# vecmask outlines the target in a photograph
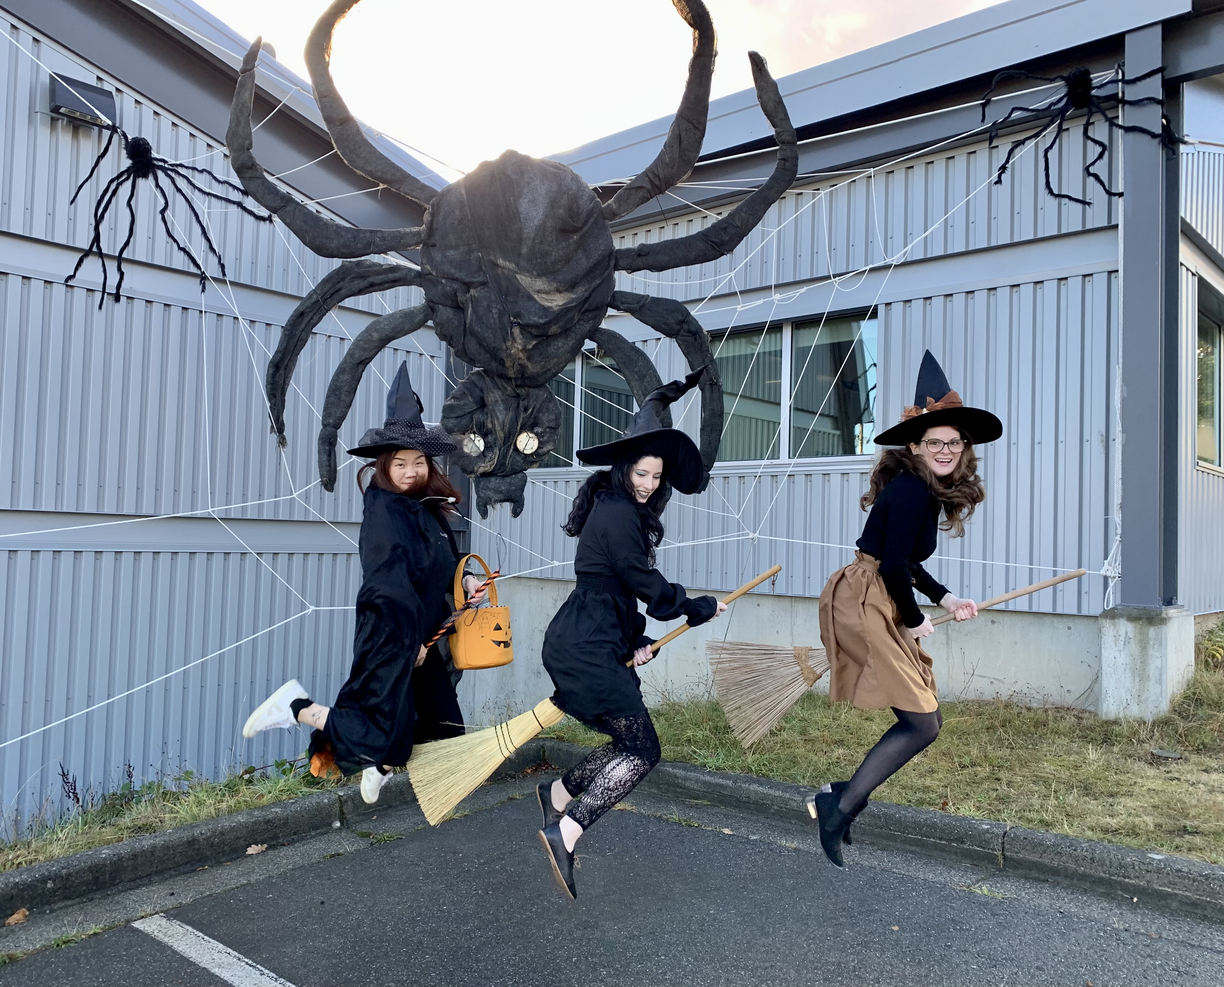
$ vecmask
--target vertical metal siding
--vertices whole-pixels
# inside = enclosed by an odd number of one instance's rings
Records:
[[[1205,147],[1189,147],[1181,151],[1181,214],[1219,253],[1224,254],[1224,151]]]
[[[1015,158],[1000,186],[990,180],[1006,152],[1007,140],[992,148],[983,141],[948,152],[879,165],[859,176],[798,184],[783,196],[732,255],[701,265],[667,272],[618,273],[618,288],[689,301],[726,293],[733,287],[742,290],[830,278],[897,259],[917,260],[1110,226],[1117,222],[1117,205],[1105,195],[1092,196],[1090,207],[1051,199],[1045,192],[1041,156],[1031,150]],[[704,212],[622,231],[614,237],[618,248],[690,235],[709,226],[733,207],[733,203]],[[1085,141],[1065,138],[1051,157],[1051,178],[1057,187],[1081,195],[1089,192],[1083,170]],[[1114,168],[1113,131],[1095,123],[1093,134],[1111,144],[1111,152],[1100,167],[1107,177]]]
[[[137,222],[124,301],[97,308],[98,261],[87,263],[74,286],[61,283],[90,237],[91,208],[101,186],[126,162],[116,145],[73,207],[68,201],[101,146],[104,135],[47,114],[47,72],[8,42],[0,55],[0,744],[134,688],[133,694],[0,750],[1,833],[64,807],[57,771],[61,763],[84,790],[105,791],[131,763],[137,780],[189,770],[208,775],[301,753],[305,735],[275,732],[244,744],[238,731],[252,706],[288,677],[296,675],[316,694],[333,694],[351,663],[353,598],[361,576],[354,541],[361,512],[352,466],[342,449],[384,416],[386,385],[406,358],[429,418],[438,418],[445,381],[433,363],[445,350],[427,329],[387,349],[371,363],[339,440],[342,466],[334,495],[315,483],[318,416],[330,377],[353,336],[373,315],[419,302],[419,292],[404,289],[352,300],[320,326],[298,362],[286,409],[288,444],[282,454],[269,433],[262,378],[285,317],[335,261],[317,258],[279,225],[260,224],[223,205],[206,213],[234,289],[238,310],[213,286],[201,297],[194,274],[160,227],[152,185],[141,182],[135,198]],[[221,147],[78,58],[0,14],[0,28],[56,71],[115,89],[121,125],[151,140],[156,152],[231,176]],[[190,512],[203,516],[183,545],[150,517]],[[109,258],[126,235],[127,214],[120,201],[102,235]],[[197,255],[203,246],[183,203],[172,212]],[[44,548],[20,531],[73,528]],[[268,631],[309,606],[342,608],[313,611]],[[208,509],[230,522],[232,532],[208,516]]]
[[[1197,408],[1197,375],[1198,279],[1194,272],[1183,266],[1180,271],[1182,326],[1182,339],[1187,342],[1181,348],[1181,414],[1179,468],[1182,477],[1179,511],[1179,602],[1195,613],[1210,613],[1224,610],[1224,567],[1221,563],[1221,520],[1224,516],[1224,475],[1198,467],[1195,444]]]

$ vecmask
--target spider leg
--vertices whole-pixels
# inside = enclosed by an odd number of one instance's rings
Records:
[[[611,356],[625,381],[629,384],[636,402],[641,406],[650,392],[662,385],[662,380],[653,363],[644,351],[628,341],[619,332],[601,326],[589,334],[588,338],[605,350]],[[671,427],[670,409],[665,408],[660,416],[664,426]]]
[[[158,172],[154,169],[152,179],[162,200],[163,205],[159,211],[159,215],[165,232],[170,240],[183,255],[187,257],[200,276],[200,286],[202,293],[206,286],[207,278],[206,273],[192,251],[180,241],[171,228],[167,216],[170,206],[170,201],[158,176]]]
[[[1052,107],[1014,107],[1003,117],[991,124],[988,140],[992,145],[997,137],[999,129],[1012,118],[1013,114],[1026,113],[1049,120],[1058,112],[1057,107],[1060,104],[1056,104]]]
[[[123,267],[123,257],[134,236],[136,217],[134,206],[134,198],[137,188],[137,182],[134,178],[130,185],[129,193],[126,200],[126,206],[129,217],[129,229],[126,237],[116,254],[117,280],[114,291],[114,300],[117,302],[121,300],[121,288],[125,275]]]
[[[182,170],[190,167],[159,158],[155,159],[163,172],[175,174],[179,178],[188,183],[204,196],[236,207],[240,210],[258,221],[272,222],[272,215],[256,212],[240,200],[232,199],[225,195],[216,192],[200,184]],[[199,171],[236,190],[243,196],[247,195],[244,189],[212,174],[205,169],[195,169],[190,170]]]
[[[304,51],[316,103],[326,125],[334,146],[341,157],[354,171],[424,207],[428,205],[436,194],[436,190],[391,161],[370,142],[338,93],[330,72],[332,37],[336,24],[355,6],[358,0],[335,0],[319,18],[309,36]]]
[[[610,302],[611,307],[629,314],[656,331],[676,340],[691,369],[707,368],[699,384],[702,393],[701,408],[700,446],[705,473],[701,489],[705,490],[710,469],[715,462],[723,430],[724,410],[721,377],[705,331],[685,305],[673,299],[659,298],[624,291],[615,291]]]
[[[203,220],[194,203],[179,185],[175,175],[169,171],[162,171],[171,185],[183,199],[196,222],[205,244],[208,250],[217,260],[222,277],[226,278],[227,274],[223,258],[215,245]]]
[[[1099,85],[1130,85],[1146,80],[1164,72],[1166,67],[1162,65],[1136,77],[1130,78],[1123,77],[1105,81]]]
[[[610,222],[628,214],[681,181],[692,169],[699,157],[707,125],[710,91],[716,51],[716,36],[710,16],[701,0],[674,0],[677,11],[693,30],[693,55],[690,61],[685,90],[663,146],[654,160],[645,170],[618,191],[603,207],[603,217]]]
[[[430,318],[429,306],[423,304],[394,312],[375,319],[353,340],[333,375],[326,394],[322,415],[322,424],[318,439],[318,459],[320,478],[325,491],[333,491],[336,477],[336,459],[335,448],[339,428],[345,420],[366,367],[379,352],[393,341],[410,334],[423,326]]]
[[[423,276],[415,269],[402,265],[378,263],[370,260],[346,261],[324,277],[300,303],[285,323],[277,348],[270,359],[266,373],[266,392],[272,429],[281,448],[286,445],[284,414],[287,393],[296,364],[314,329],[332,309],[348,298],[388,289],[420,284]]]
[[[73,270],[63,283],[68,284],[75,279],[83,264],[96,249],[100,259],[103,275],[102,301],[106,297],[107,271],[101,243],[100,234],[102,220],[125,180],[133,177],[128,169],[124,169],[109,180],[104,187],[95,204],[93,214],[93,233],[85,251],[79,256]]]
[[[226,138],[231,166],[252,198],[284,223],[307,248],[322,256],[352,258],[392,251],[412,250],[422,245],[424,235],[423,227],[392,230],[370,230],[348,227],[320,216],[270,180],[254,156],[251,120],[255,83],[255,68],[262,42],[257,38],[244,57],[233,99]]]
[[[1122,192],[1111,189],[1102,177],[1096,170],[1096,165],[1103,160],[1109,149],[1107,143],[1092,135],[1089,130],[1094,114],[1094,109],[1090,102],[1083,126],[1083,135],[1086,140],[1099,148],[1098,152],[1084,167],[1084,173],[1094,180],[1109,197],[1122,197]]]
[[[699,232],[688,236],[620,249],[615,252],[615,269],[627,271],[662,271],[708,262],[731,253],[759,223],[767,211],[791,185],[797,173],[798,156],[795,132],[776,83],[770,75],[763,59],[756,52],[749,52],[759,106],[773,127],[778,148],[778,155],[774,171],[765,183],[741,202],[725,216]]]
[[[1086,206],[1091,205],[1090,201],[1065,193],[1057,192],[1053,189],[1051,180],[1049,156],[1054,147],[1058,144],[1063,133],[1065,120],[1070,110],[1069,106],[1058,115],[1057,126],[1054,135],[1043,150],[1043,171],[1046,192],[1052,197],[1067,200]]]
[[[1048,129],[1049,123],[1042,129],[1019,139],[1011,144],[1003,161],[997,171],[994,185],[1002,184],[1003,178],[1014,156],[1018,152],[1028,143],[1041,137]]]
[[[1000,83],[1014,79],[1024,79],[1051,82],[1064,81],[1064,77],[1046,77],[1033,74],[1023,70],[1003,70],[995,75],[990,86],[983,97],[981,122],[985,122],[986,110],[987,106],[994,97],[993,93]]]
[[[70,199],[69,205],[74,204],[82,189],[87,185],[94,175],[102,161],[109,151],[120,128],[112,126],[104,146],[95,159],[88,173],[77,187]]]

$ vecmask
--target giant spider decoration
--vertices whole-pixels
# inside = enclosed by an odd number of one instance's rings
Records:
[[[1121,197],[1123,192],[1110,188],[1095,168],[1108,152],[1108,144],[1089,133],[1094,114],[1101,116],[1111,128],[1124,132],[1142,133],[1168,144],[1180,141],[1165,124],[1159,133],[1138,125],[1120,124],[1106,112],[1099,92],[1107,87],[1133,85],[1163,72],[1163,66],[1131,79],[1123,78],[1120,67],[1099,83],[1094,83],[1090,68],[1079,66],[1066,74],[1049,77],[1036,75],[1023,70],[1007,70],[996,74],[982,101],[982,122],[986,120],[986,110],[998,85],[1013,78],[1064,84],[1063,94],[1048,105],[1032,107],[1014,107],[1002,118],[991,123],[988,142],[993,145],[1001,127],[1018,114],[1032,114],[1046,124],[1039,129],[1013,142],[997,172],[995,184],[1000,184],[1013,157],[1027,143],[1038,140],[1052,129],[1055,133],[1043,151],[1045,189],[1050,196],[1089,206],[1088,200],[1063,192],[1056,192],[1052,186],[1049,156],[1063,134],[1065,121],[1071,112],[1086,111],[1082,129],[1083,138],[1099,149],[1097,153],[1084,167],[1084,173],[1096,182],[1109,197]],[[1123,106],[1154,104],[1163,107],[1163,99],[1154,95],[1135,99],[1116,97],[1117,103]]]
[[[162,201],[159,215],[163,228],[169,239],[188,260],[199,274],[201,291],[205,288],[207,275],[199,260],[180,240],[170,227],[167,215],[170,203],[162,178],[179,194],[192,214],[207,249],[217,260],[222,276],[226,276],[225,265],[198,210],[179,182],[184,182],[206,197],[235,206],[257,220],[271,222],[271,216],[258,213],[244,203],[208,189],[195,180],[190,173],[202,174],[246,197],[247,193],[242,187],[216,175],[207,169],[169,160],[154,153],[150,143],[143,137],[130,137],[118,126],[111,126],[107,140],[86,176],[78,186],[70,200],[73,205],[109,152],[117,134],[122,137],[124,150],[130,163],[107,182],[95,203],[93,214],[93,236],[86,250],[80,255],[72,272],[65,280],[65,284],[72,282],[89,256],[96,250],[102,266],[102,289],[99,299],[100,310],[107,295],[108,270],[101,242],[102,225],[109,210],[125,184],[129,186],[126,202],[129,219],[127,234],[115,257],[117,274],[113,298],[119,302],[124,278],[123,257],[134,236],[136,220],[134,202],[138,181],[145,178],[152,181]]]
[[[329,382],[317,447],[322,486],[331,491],[336,478],[336,439],[366,366],[382,348],[431,321],[438,335],[464,363],[476,367],[443,403],[442,424],[460,445],[454,460],[474,480],[476,506],[484,517],[491,505],[507,501],[516,517],[524,507],[525,471],[539,465],[554,447],[560,422],[558,403],[547,385],[593,340],[615,360],[639,403],[662,381],[647,355],[601,323],[610,306],[675,339],[692,369],[703,366],[700,443],[705,469],[704,488],[717,452],[723,422],[722,384],[704,330],[681,302],[615,290],[615,271],[660,271],[712,261],[733,251],[795,179],[798,161],[795,132],[775,83],[759,54],[750,53],[758,102],[774,129],[780,153],[770,179],[722,218],[694,235],[615,250],[610,225],[682,181],[696,163],[703,143],[716,44],[713,25],[702,0],[672,0],[693,31],[694,44],[684,96],[663,147],[650,167],[604,202],[568,166],[508,151],[438,192],[399,168],[368,141],[336,90],[329,69],[332,32],[358,0],[336,0],[315,24],[304,52],[317,103],[338,154],[356,171],[425,208],[423,227],[393,230],[353,229],[320,217],[265,176],[252,151],[251,116],[259,38],[245,56],[233,102],[227,138],[233,168],[252,197],[284,222],[309,248],[326,257],[355,258],[387,251],[420,250],[420,269],[368,260],[345,263],[322,280],[289,318],[266,375],[272,426],[283,444],[285,398],[294,366],[313,329],[331,308],[350,297],[395,286],[420,285],[425,303],[375,319],[355,339]]]

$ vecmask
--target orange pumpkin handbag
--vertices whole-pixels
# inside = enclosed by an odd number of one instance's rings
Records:
[[[510,663],[513,659],[509,606],[499,606],[495,579],[487,588],[488,605],[482,605],[460,614],[453,625],[455,630],[448,643],[455,668],[462,670],[493,668]],[[457,566],[454,579],[454,600],[464,600],[462,581],[466,563],[470,558],[479,563],[488,577],[492,572],[480,555],[472,554],[463,558]]]

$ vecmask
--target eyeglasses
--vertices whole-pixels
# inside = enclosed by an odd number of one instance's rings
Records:
[[[931,454],[937,454],[946,448],[951,452],[955,454],[962,452],[966,444],[961,438],[957,438],[947,441],[935,438],[927,438],[922,440],[922,443]]]

